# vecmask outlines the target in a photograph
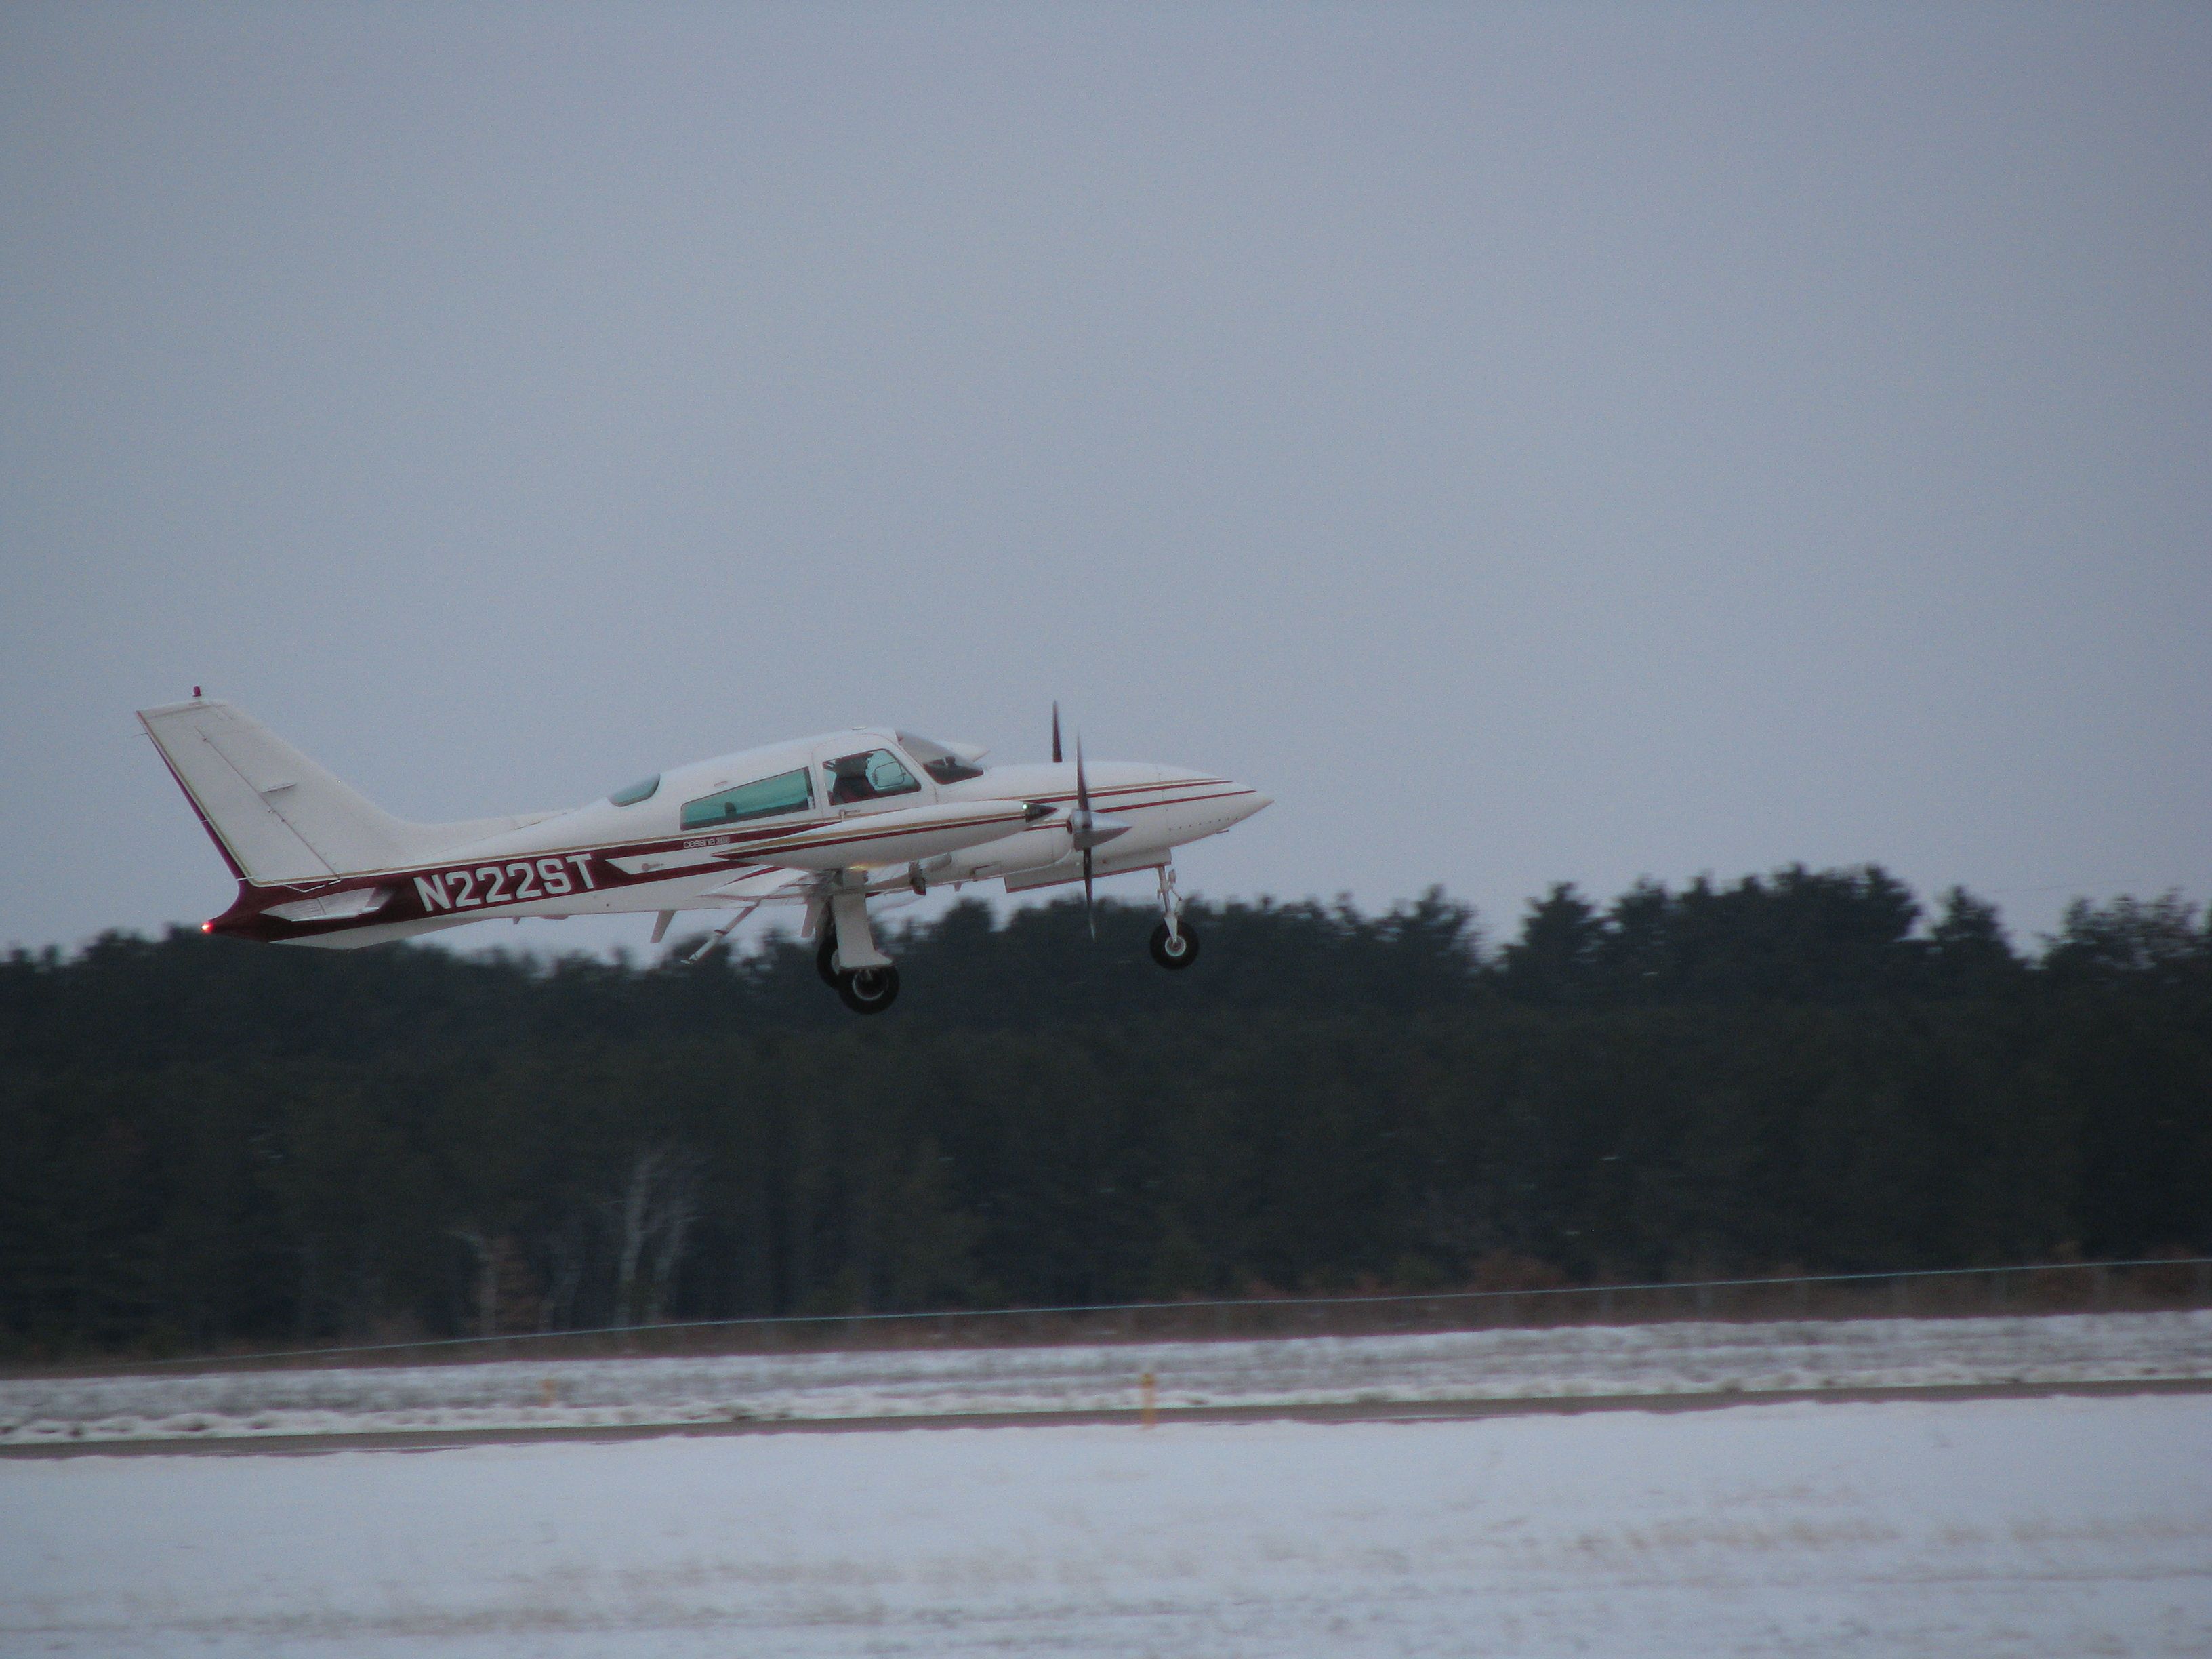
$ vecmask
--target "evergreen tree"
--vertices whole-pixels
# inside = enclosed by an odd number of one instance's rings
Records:
[[[0,1340],[27,1352],[171,1349],[732,1316],[1678,1273],[1926,1267],[2212,1246],[2212,938],[2179,897],[2075,905],[2039,960],[2013,951],[1994,906],[1954,888],[1923,936],[1913,896],[1882,871],[1789,869],[1726,884],[1641,883],[1600,910],[1565,883],[1550,888],[1492,961],[1472,911],[1437,890],[1376,916],[1340,903],[1197,905],[1208,955],[1189,975],[1160,975],[1144,954],[1148,909],[1104,904],[1096,947],[1073,903],[993,916],[973,904],[896,931],[913,989],[891,1017],[856,1024],[823,993],[809,950],[784,934],[687,966],[484,957],[404,947],[345,954],[271,951],[177,931],[0,960]]]
[[[1499,972],[1500,983],[1506,994],[1522,1000],[1555,1006],[1584,1000],[1589,992],[1605,944],[1605,929],[1597,914],[1571,883],[1554,884],[1542,900],[1531,902],[1519,938],[1502,951]]]

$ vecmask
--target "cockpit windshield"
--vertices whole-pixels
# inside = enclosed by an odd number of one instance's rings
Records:
[[[921,763],[925,771],[939,785],[949,784],[982,775],[982,769],[946,745],[902,731],[895,734],[907,753]]]

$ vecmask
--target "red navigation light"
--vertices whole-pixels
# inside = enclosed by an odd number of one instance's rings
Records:
[[[214,928],[214,922],[210,921],[203,923],[201,930],[204,933],[211,933]]]

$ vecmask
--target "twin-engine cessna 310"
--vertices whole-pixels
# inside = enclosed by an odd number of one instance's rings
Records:
[[[1268,796],[1224,777],[1138,763],[1063,762],[1057,707],[1053,709],[1051,763],[982,768],[983,750],[883,729],[854,729],[732,754],[660,773],[574,810],[422,825],[388,816],[233,705],[201,697],[137,714],[239,883],[235,903],[203,931],[264,941],[347,949],[490,919],[656,911],[656,945],[678,911],[728,911],[699,954],[764,904],[804,906],[802,936],[817,939],[817,969],[854,1012],[882,1012],[898,994],[898,971],[872,939],[869,896],[1000,878],[1010,893],[1080,881],[1088,914],[1097,877],[1140,871],[1156,872],[1163,919],[1152,934],[1151,952],[1161,967],[1182,969],[1196,959],[1200,941],[1182,916],[1172,860],[1174,848],[1226,830],[1271,804]]]

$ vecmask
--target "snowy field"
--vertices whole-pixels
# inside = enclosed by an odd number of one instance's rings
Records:
[[[1694,1413],[1614,1413],[1382,1424],[1207,1424],[780,1434],[295,1456],[114,1456],[0,1460],[0,1652],[77,1655],[554,1656],[1208,1655],[2001,1656],[2201,1655],[2212,1650],[2212,1395],[2181,1395],[1996,1401],[1752,1405]]]
[[[105,1442],[462,1430],[491,1431],[895,1418],[976,1413],[1097,1412],[1134,1408],[1140,1374],[1154,1373],[1163,1408],[1765,1393],[1781,1390],[2212,1379],[2212,1311],[1960,1319],[1706,1322],[1500,1330],[1409,1336],[848,1352],[778,1357],[480,1363],[407,1367],[253,1370],[200,1376],[156,1374],[91,1379],[34,1378],[0,1382],[0,1448]]]

